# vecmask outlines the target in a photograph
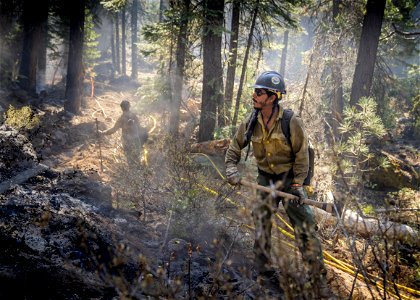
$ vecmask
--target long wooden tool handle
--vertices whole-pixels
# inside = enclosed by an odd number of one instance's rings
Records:
[[[296,200],[300,199],[296,196],[291,194],[276,190],[272,190],[271,188],[263,186],[241,179],[239,184],[258,190],[265,192],[270,193],[274,192],[276,195],[286,199],[287,200]],[[334,204],[332,203],[328,203],[315,201],[307,198],[306,198],[301,201],[305,204],[313,206],[335,215]]]

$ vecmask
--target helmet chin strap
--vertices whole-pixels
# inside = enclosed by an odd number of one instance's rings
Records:
[[[282,98],[282,93],[279,91],[272,89],[267,88],[267,90],[277,95],[277,97],[280,101]]]

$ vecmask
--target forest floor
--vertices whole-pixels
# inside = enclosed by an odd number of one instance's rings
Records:
[[[113,206],[135,211],[149,231],[148,240],[152,235],[160,242],[166,238],[163,228],[168,228],[168,212],[162,204],[170,196],[164,195],[165,191],[158,186],[161,181],[162,165],[161,145],[165,131],[162,126],[167,118],[158,102],[148,107],[142,107],[143,111],[137,111],[143,126],[149,129],[150,140],[145,147],[143,163],[149,166],[152,171],[146,181],[157,183],[155,193],[149,191],[150,198],[126,202],[126,195],[119,184],[113,184],[121,166],[125,164],[120,142],[120,133],[98,139],[95,128],[102,130],[112,127],[121,112],[119,104],[124,98],[136,103],[136,88],[122,85],[116,88],[98,91],[98,95],[92,98],[86,97],[81,114],[76,116],[61,115],[53,120],[50,128],[48,146],[43,142],[33,146],[43,149],[43,162],[59,171],[77,169],[90,178],[110,185],[113,189]],[[230,240],[239,244],[234,247],[225,249],[231,256],[226,264],[232,264],[239,268],[239,264],[244,261],[252,262],[252,248],[253,234],[250,210],[253,194],[243,188],[240,195],[230,192],[224,197],[244,206],[238,209],[228,204],[223,205],[224,212],[220,214],[224,219],[223,224],[227,224],[226,234],[230,235]],[[383,290],[361,280],[355,280],[353,276],[337,268],[328,265],[328,281],[332,292],[340,299],[348,298],[351,292],[353,299],[380,298]],[[345,239],[332,234],[334,228],[321,228],[323,248],[339,260],[352,264],[352,254]],[[280,256],[284,255],[290,258],[297,271],[302,269],[298,253],[283,245],[294,242],[276,230],[274,234],[274,247],[279,247],[275,252]],[[226,185],[213,172],[200,174],[207,177],[206,186],[215,188]],[[52,92],[47,98],[45,107],[54,111],[55,96]],[[368,251],[362,258],[366,265],[374,265],[375,257]],[[285,268],[279,271],[285,276],[292,276],[285,262],[279,259]],[[357,249],[362,252],[365,244],[362,240],[354,240]],[[406,269],[402,269],[398,279],[401,284],[406,284],[404,273]],[[279,219],[275,218],[276,225],[291,233]],[[206,195],[207,201],[220,201],[219,197]],[[221,159],[215,158],[216,166],[222,170]],[[287,220],[284,210],[280,208],[279,216]],[[380,274],[373,266],[370,272]],[[213,257],[218,255],[214,249]]]

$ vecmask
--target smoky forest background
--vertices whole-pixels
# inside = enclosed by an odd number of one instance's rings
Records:
[[[308,191],[312,200],[344,208],[327,212],[312,205],[323,247],[331,299],[417,299],[420,295],[420,174],[420,4],[418,0],[199,0],[0,0],[0,299],[314,299],[305,279],[305,268],[294,240],[293,230],[281,203],[273,218],[273,264],[279,275],[281,291],[262,285],[253,267],[254,226],[251,213],[257,197],[255,189],[227,185],[224,170],[224,154],[238,126],[252,112],[252,86],[260,73],[269,70],[279,71],[285,79],[287,92],[280,103],[300,115],[315,153],[314,177]],[[126,99],[148,133],[139,164],[129,164],[124,157],[120,132],[105,137],[98,132],[111,128],[121,113],[120,103]],[[241,175],[254,183],[258,172],[252,154],[238,164]]]

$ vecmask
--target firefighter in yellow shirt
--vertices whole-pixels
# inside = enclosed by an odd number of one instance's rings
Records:
[[[240,178],[237,165],[241,157],[241,150],[251,143],[258,168],[258,184],[265,186],[282,181],[282,190],[293,194],[303,199],[306,195],[303,186],[304,181],[307,176],[309,167],[308,140],[301,118],[293,114],[289,122],[290,131],[290,143],[283,132],[281,123],[284,110],[279,101],[286,92],[282,76],[273,70],[261,74],[253,87],[255,88],[252,98],[254,110],[249,118],[241,123],[228,149],[225,157],[226,175],[228,182],[234,185],[239,184]],[[284,203],[290,221],[294,228],[296,239],[305,264],[309,267],[311,289],[318,290],[316,297],[321,298],[329,294],[326,282],[326,271],[323,261],[321,244],[316,233],[316,223],[311,209],[298,201],[291,201]],[[277,198],[273,199],[269,194],[260,194],[260,198],[252,213],[255,225],[255,240],[254,244],[255,266],[262,279],[278,282],[276,274],[271,264],[271,245],[272,209],[277,207],[281,199]]]

